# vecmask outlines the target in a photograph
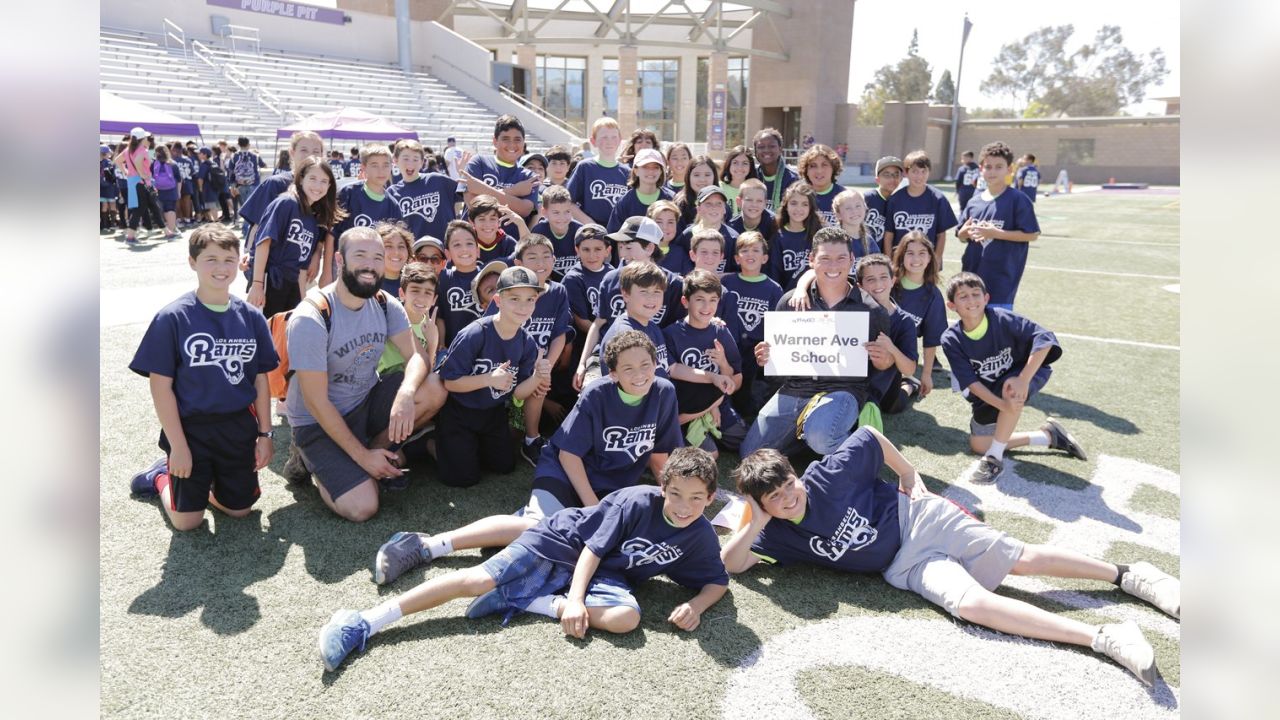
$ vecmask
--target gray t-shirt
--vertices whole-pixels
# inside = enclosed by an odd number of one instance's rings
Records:
[[[408,318],[400,302],[389,295],[385,311],[376,298],[368,299],[360,311],[352,311],[337,300],[335,285],[330,285],[322,289],[330,308],[330,330],[326,332],[324,322],[317,308],[307,301],[301,302],[288,321],[287,337],[290,368],[294,371],[326,371],[328,376],[328,397],[343,416],[359,405],[378,381],[377,366],[389,337],[409,329]],[[289,383],[287,403],[289,425],[294,428],[318,423],[308,411],[302,398],[300,382]]]

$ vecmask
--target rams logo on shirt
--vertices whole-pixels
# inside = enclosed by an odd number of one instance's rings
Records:
[[[718,368],[706,355],[702,350],[695,348],[687,348],[681,354],[680,359],[680,363],[690,368],[716,372]]]
[[[909,231],[918,230],[928,235],[934,224],[934,215],[929,213],[917,214],[910,214],[904,211],[894,212],[894,219],[895,227]]]
[[[493,370],[501,365],[485,358],[477,358],[473,365],[472,375],[489,375]],[[488,389],[492,399],[500,399],[513,390],[516,384],[516,374],[513,367],[510,377],[510,383],[507,388],[500,390],[488,385]]]
[[[683,555],[683,551],[677,546],[673,546],[663,542],[655,543],[643,537],[635,537],[623,542],[620,549],[628,559],[627,569],[647,565],[667,565],[677,560]]]
[[[299,261],[304,263],[308,261],[315,242],[315,236],[313,232],[306,228],[301,219],[294,218],[290,223],[287,230],[285,239],[287,243],[298,246]]]
[[[878,209],[872,208],[868,208],[864,223],[869,233],[870,237],[878,243],[883,236],[885,229],[885,218]]]
[[[609,183],[603,180],[598,179],[591,182],[589,189],[591,196],[590,200],[602,200],[614,204],[626,193],[628,189],[626,185]]]
[[[448,289],[446,293],[446,301],[451,312],[467,312],[479,317],[480,311],[473,296],[466,288],[456,286]]]
[[[439,192],[431,192],[416,196],[407,196],[399,198],[397,204],[402,215],[407,218],[415,215],[421,217],[428,223],[434,221],[440,205],[441,199]]]
[[[857,551],[875,541],[878,531],[852,507],[848,507],[844,517],[831,538],[811,537],[809,544],[812,552],[833,562],[837,561],[850,549]]]
[[[648,423],[634,428],[630,428],[623,426],[610,426],[603,429],[602,436],[605,442],[605,450],[611,452],[620,452],[625,454],[630,461],[636,461],[652,451],[655,443],[656,423]]]
[[[599,301],[599,294],[600,292],[598,287],[587,287],[587,296],[589,308],[594,309],[597,305]]]
[[[768,302],[762,299],[739,295],[738,302],[738,314],[743,327],[748,332],[753,331],[757,328],[762,320],[763,314],[770,309]]]
[[[190,367],[215,366],[221,369],[228,382],[235,386],[239,384],[245,379],[244,364],[253,360],[256,353],[256,339],[216,339],[208,333],[197,333],[189,336],[184,343],[183,348],[190,361]]]
[[[979,360],[971,359],[971,364],[976,374],[983,379],[990,382],[996,381],[1011,369],[1013,362],[1010,348],[1006,347],[994,356]]]
[[[804,251],[789,250],[783,250],[782,257],[784,271],[790,272],[799,275],[807,265],[807,255]]]

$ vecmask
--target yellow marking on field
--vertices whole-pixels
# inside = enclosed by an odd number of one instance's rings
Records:
[[[1160,207],[1162,209],[1180,209],[1180,198]]]

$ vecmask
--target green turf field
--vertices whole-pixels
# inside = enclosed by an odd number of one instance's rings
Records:
[[[1178,714],[1180,624],[1116,589],[1095,583],[1012,578],[1001,592],[1092,623],[1136,619],[1154,646],[1166,684],[1149,693],[1127,671],[1089,652],[1011,638],[954,621],[944,611],[875,577],[853,577],[810,568],[758,568],[731,583],[729,595],[705,614],[700,629],[687,634],[666,623],[667,613],[691,593],[660,579],[636,592],[645,613],[640,629],[624,636],[590,635],[586,641],[567,640],[551,620],[525,614],[503,629],[497,619],[466,621],[461,600],[408,619],[377,636],[336,673],[325,673],[315,651],[317,632],[337,608],[366,608],[437,574],[479,563],[479,551],[462,551],[380,589],[372,583],[370,565],[377,547],[397,530],[443,531],[490,514],[512,512],[528,497],[530,467],[465,490],[440,485],[431,462],[415,463],[411,489],[383,496],[382,512],[362,526],[337,520],[311,489],[293,490],[278,474],[289,441],[287,424],[276,436],[276,460],[261,476],[263,492],[254,513],[240,521],[216,515],[192,533],[172,533],[157,503],[130,499],[128,478],[155,459],[158,426],[144,380],[126,369],[152,313],[194,284],[183,242],[145,241],[137,248],[101,237],[101,709],[106,716],[535,718],[564,717],[888,718],[1163,717]],[[1040,200],[1037,209],[1044,232],[1032,248],[1016,309],[1059,333],[1065,351],[1049,383],[1024,415],[1023,427],[1035,427],[1047,414],[1060,418],[1090,452],[1088,463],[1043,450],[1013,451],[1010,469],[995,487],[977,487],[964,480],[975,461],[966,451],[967,406],[939,374],[936,391],[905,415],[886,418],[886,433],[920,469],[931,489],[971,507],[994,525],[1029,541],[1053,542],[1121,562],[1145,559],[1177,575],[1179,559],[1179,230],[1177,194],[1085,192]],[[961,242],[947,242],[945,276],[958,271]],[[723,489],[737,457],[721,458]]]

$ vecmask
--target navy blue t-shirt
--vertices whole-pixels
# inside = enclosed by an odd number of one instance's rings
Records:
[[[984,310],[989,326],[981,339],[974,340],[966,335],[960,320],[950,326],[942,336],[942,346],[947,357],[954,383],[967,397],[969,385],[979,381],[999,398],[1002,394],[1004,380],[1021,372],[1031,354],[1044,347],[1051,347],[1040,370],[1045,370],[1061,356],[1061,348],[1054,333],[1023,316],[989,306]]]
[[[871,238],[871,234],[864,226],[863,237],[855,238],[850,235],[846,232],[845,235],[849,240],[852,251],[852,256],[855,263],[855,268],[851,269],[851,274],[856,268],[856,261],[864,256],[882,252],[881,247],[877,241]],[[866,242],[866,249],[864,249],[864,239]]]
[[[471,289],[472,282],[480,270],[477,268],[465,273],[453,267],[447,267],[440,273],[437,294],[437,317],[444,321],[445,335],[441,340],[447,347],[463,328],[480,317],[481,311],[477,304]]]
[[[927,284],[914,289],[896,288],[893,293],[893,298],[900,312],[910,318],[917,327],[918,337],[923,338],[923,347],[938,347],[941,343],[941,337],[947,326],[945,302],[939,287]]]
[[[918,230],[924,233],[936,246],[938,233],[949,231],[957,225],[957,219],[947,198],[937,189],[927,185],[924,192],[918,197],[912,197],[905,187],[892,194],[888,202],[889,229],[894,233],[895,243],[911,231]]]
[[[606,262],[599,271],[592,271],[584,268],[579,261],[567,271],[563,281],[568,296],[570,311],[577,318],[593,321],[596,317],[595,310],[599,300],[600,286],[605,276],[615,268]]]
[[[738,322],[741,340],[753,345],[764,340],[763,321],[763,314],[774,309],[784,292],[779,284],[767,276],[763,276],[758,280],[746,280],[736,273],[723,276],[720,281],[727,292],[733,292],[737,297]]]
[[[465,170],[469,175],[492,187],[503,190],[527,180],[532,179],[535,183],[529,194],[519,197],[532,203],[535,209],[531,213],[536,212],[541,192],[541,185],[537,184],[536,177],[532,171],[523,167],[501,163],[495,156],[475,156],[466,165]],[[508,223],[501,227],[508,235],[517,236],[518,230],[514,224]],[[466,217],[465,207],[462,216]]]
[[[457,181],[441,173],[421,174],[412,182],[407,182],[402,178],[387,189],[387,196],[398,208],[399,214],[409,226],[416,239],[428,235],[444,241],[447,225],[456,218],[454,211]]]
[[[883,572],[891,563],[901,547],[897,487],[881,480],[878,475],[884,457],[878,441],[867,429],[859,429],[849,436],[837,451],[808,466],[801,479],[808,495],[805,513],[798,523],[776,517],[769,521],[751,547],[751,552],[767,562],[783,565],[795,563],[811,564],[845,572]]]
[[[655,346],[657,354],[657,365],[655,374],[661,378],[668,378],[668,367],[670,363],[670,357],[663,332],[656,322],[652,321],[643,326],[625,313],[614,318],[602,335],[598,350],[602,374],[608,373],[604,355],[604,349],[611,338],[615,335],[628,330],[638,330],[648,336]]]
[[[555,261],[552,275],[554,279],[561,280],[569,270],[578,264],[575,241],[576,235],[582,224],[572,219],[564,236],[557,236],[551,228],[548,221],[544,218],[530,228],[530,234],[539,234],[551,240],[554,250]]]
[[[662,259],[658,262],[659,266],[669,271],[676,276],[682,277],[694,269],[694,264],[686,249],[678,245],[673,241],[671,245],[664,249]]]
[[[1040,179],[1040,175],[1038,167],[1034,165],[1027,165],[1017,171],[1015,178],[1015,184],[1022,193],[1028,197],[1032,203],[1036,202],[1037,196],[1037,191]]]
[[[646,203],[641,200],[636,188],[628,188],[626,192],[620,197],[614,205],[606,224],[606,228],[610,233],[617,232],[628,218],[635,216],[646,216],[651,203]],[[660,187],[654,202],[661,200],[672,200],[673,196],[664,189]]]
[[[799,278],[809,268],[808,256],[812,247],[812,240],[806,230],[791,231],[783,227],[778,230],[770,247],[770,257],[765,272],[779,284],[785,291],[794,288]]]
[[[522,327],[535,341],[539,349],[547,350],[554,339],[570,331],[572,327],[567,292],[561,283],[549,279],[545,292],[539,293],[533,314],[525,322]],[[495,316],[498,312],[498,305],[491,300],[484,313],[484,317]]]
[[[253,278],[253,260],[256,256],[256,246],[266,239],[271,240],[267,269],[270,284],[279,288],[277,277],[296,281],[298,272],[308,267],[312,253],[328,232],[327,228],[320,227],[315,216],[303,213],[297,199],[288,193],[277,198],[267,207],[255,238],[255,244],[250,250],[251,259],[250,268],[246,272],[246,277]]]
[[[768,178],[762,174],[760,178],[766,187],[766,209],[776,214],[781,212],[781,199],[790,185],[800,180],[798,174],[788,166],[780,162],[780,174]]]
[[[610,168],[603,167],[595,157],[579,162],[568,179],[567,188],[573,200],[594,222],[603,226],[608,225],[614,206],[628,190],[627,183],[630,176],[630,166],[620,163]]]
[[[363,180],[342,188],[338,193],[338,204],[347,212],[347,217],[336,225],[333,233],[335,238],[340,238],[343,232],[352,227],[371,227],[382,221],[394,222],[402,219],[402,214],[394,199],[388,194],[382,194],[382,200],[376,200],[368,195]]]
[[[247,410],[257,398],[255,383],[258,375],[275,369],[279,362],[266,321],[260,310],[232,295],[227,310],[220,312],[207,308],[192,291],[165,306],[153,318],[129,366],[131,370],[145,377],[153,373],[172,378],[180,416],[184,418],[205,414],[228,413]]]
[[[620,315],[626,315],[625,302],[622,298],[619,277],[622,268],[618,268],[605,275],[601,282],[595,312],[596,317],[605,319],[607,324]],[[664,295],[664,305],[653,318],[653,322],[664,327],[683,317],[685,312],[680,300],[682,296],[683,282],[681,277],[664,268],[667,276],[667,285]]]
[[[734,333],[727,327],[712,323],[701,329],[692,327],[686,318],[663,329],[671,362],[679,363],[691,368],[719,373],[718,367],[707,357],[706,352],[714,347],[714,341],[719,341],[724,349],[726,358],[732,369],[730,376],[742,371],[742,360]]]
[[[575,568],[584,547],[602,559],[594,576],[631,586],[661,574],[687,588],[698,589],[708,585],[728,585],[728,576],[719,555],[720,545],[713,527],[704,516],[683,528],[675,527],[663,515],[664,498],[659,487],[639,486],[616,491],[591,508],[568,508],[546,518],[514,541],[549,561],[570,569]]]
[[[664,378],[656,378],[638,405],[629,405],[621,399],[616,382],[607,376],[587,385],[563,422],[543,448],[535,472],[536,479],[555,479],[568,488],[573,488],[558,457],[561,449],[581,458],[593,492],[600,498],[616,490],[636,485],[646,467],[652,453],[669,453],[684,444],[678,421],[676,393],[672,384]]]
[[[726,223],[722,223],[718,230],[723,241],[722,246],[722,259],[716,271],[720,273],[731,272],[737,272],[737,266],[733,256],[733,250],[736,246],[737,237],[739,233]],[[692,264],[692,238],[696,228],[692,225],[683,229],[671,243],[671,247],[679,247],[687,251]]]
[[[888,219],[888,199],[882,197],[877,189],[872,189],[864,192],[863,196],[867,207],[867,213],[863,223],[869,235],[869,239],[877,243],[880,247],[884,247],[883,236],[886,229],[892,229]]]
[[[515,238],[500,229],[496,240],[492,246],[486,246],[478,242],[477,247],[480,268],[492,261],[501,261],[510,266],[514,264],[514,254],[517,242]]]
[[[533,375],[537,356],[537,345],[533,338],[521,327],[510,340],[503,340],[494,326],[496,317],[484,317],[462,329],[451,343],[439,370],[442,380],[453,380],[472,375],[486,375],[508,360],[516,375],[516,385]],[[501,391],[488,387],[464,393],[450,392],[450,398],[467,408],[485,410],[503,405],[513,389]]]
[[[293,182],[293,175],[291,171],[286,170],[277,173],[262,181],[241,205],[239,213],[240,217],[253,225],[260,225],[266,210],[268,206],[291,186]]]
[[[918,361],[917,338],[917,327],[912,317],[903,312],[899,306],[890,314],[888,335],[898,350],[913,361]],[[895,364],[882,370],[869,366],[869,398],[880,405],[887,392],[899,382],[902,376]]]
[[[345,161],[330,159],[328,163],[334,175],[335,179],[339,179],[344,178],[346,174],[345,171],[346,165]]]
[[[984,280],[992,304],[1013,304],[1024,271],[1029,248],[1027,242],[1016,242],[996,239],[985,244],[974,241],[967,242],[962,259],[962,270],[976,274]],[[961,216],[963,221],[988,222],[1001,230],[1034,233],[1040,232],[1033,205],[1023,193],[1007,188],[1000,195],[990,200],[984,199],[982,194],[976,194],[965,208]]]
[[[770,245],[777,228],[776,216],[769,211],[765,209],[755,230],[761,234]],[[747,231],[744,217],[738,213],[727,224],[739,235]],[[736,246],[729,246],[726,250],[726,254],[733,255],[736,250]]]
[[[358,158],[350,158],[344,161],[344,169],[346,177],[358,178],[362,165]],[[392,167],[394,171],[398,171],[398,169],[393,163]]]
[[[825,225],[830,226],[839,227],[840,225],[834,210],[834,200],[837,195],[845,190],[844,186],[834,182],[827,192],[818,194],[815,190],[817,210]]]
[[[958,205],[962,211],[974,194],[978,180],[981,176],[981,170],[977,163],[971,162],[959,165],[955,178],[955,184],[957,195]]]

